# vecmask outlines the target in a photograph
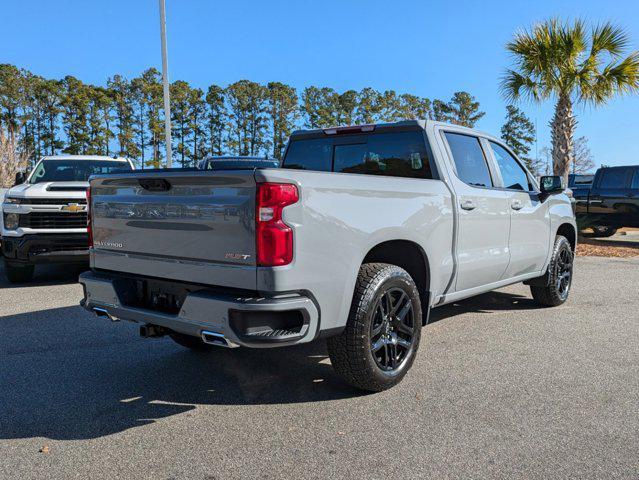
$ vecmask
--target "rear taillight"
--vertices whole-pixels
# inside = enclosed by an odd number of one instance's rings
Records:
[[[258,266],[280,266],[290,264],[293,258],[293,229],[282,220],[282,212],[284,207],[296,203],[299,199],[297,187],[291,184],[271,183],[258,183],[256,195],[256,258]]]
[[[89,186],[86,191],[86,198],[87,220],[88,244],[89,248],[93,248],[92,222],[91,213],[91,187]]]

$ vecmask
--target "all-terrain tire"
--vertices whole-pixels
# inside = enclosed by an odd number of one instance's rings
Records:
[[[34,265],[27,265],[10,262],[5,259],[4,266],[5,274],[9,282],[14,283],[24,283],[29,282],[33,279],[34,273]]]
[[[551,307],[559,306],[567,300],[572,282],[572,265],[574,258],[574,253],[569,241],[564,236],[558,235],[556,237],[551,259],[548,269],[549,280],[546,286],[530,286],[531,292],[534,300],[541,305]],[[569,276],[562,279],[568,269]],[[565,265],[566,261],[569,261],[569,265]]]
[[[172,332],[174,333],[169,334],[169,337],[178,344],[186,348],[199,351],[207,351],[213,349],[214,347],[203,342],[201,338],[197,337],[176,332]]]
[[[380,263],[369,263],[361,266],[356,284],[350,312],[345,330],[339,335],[329,338],[327,342],[330,359],[335,370],[345,381],[359,389],[376,392],[385,390],[397,384],[401,381],[413,364],[420,341],[422,322],[422,309],[418,290],[411,276],[403,269],[395,265]],[[408,301],[401,293],[404,307],[410,302],[412,323],[412,340],[410,349],[402,347],[401,353],[397,346],[398,335],[395,336],[395,346],[390,351],[397,353],[392,355],[393,360],[401,358],[401,362],[394,371],[384,371],[374,356],[372,343],[374,322],[378,314],[383,317],[384,306],[380,315],[378,309],[383,296],[392,292],[403,292],[407,295]],[[391,342],[390,332],[386,341]],[[387,356],[389,350],[383,350]],[[388,320],[385,325],[391,325]]]

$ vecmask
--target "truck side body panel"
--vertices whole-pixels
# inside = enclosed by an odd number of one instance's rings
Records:
[[[453,269],[452,246],[453,223],[451,193],[442,181],[337,173],[329,173],[281,169],[269,169],[256,171],[257,181],[296,183],[301,194],[299,203],[285,208],[283,220],[295,230],[295,255],[292,263],[284,267],[258,269],[257,286],[261,292],[307,291],[312,293],[321,307],[322,330],[343,326],[348,316],[357,274],[364,258],[372,248],[387,241],[402,240],[413,242],[423,250],[430,263],[430,284],[431,296],[441,294],[449,283]]]

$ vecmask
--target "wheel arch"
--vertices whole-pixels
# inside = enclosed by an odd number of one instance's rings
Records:
[[[569,242],[574,253],[576,247],[576,243],[577,235],[575,227],[569,223],[562,223],[557,230],[556,235],[561,235],[565,237]]]
[[[409,273],[415,282],[419,291],[423,314],[422,319],[423,326],[428,322],[430,307],[430,264],[427,256],[421,245],[409,240],[388,240],[380,243],[371,248],[363,259],[362,264],[376,262],[392,264],[401,267]]]

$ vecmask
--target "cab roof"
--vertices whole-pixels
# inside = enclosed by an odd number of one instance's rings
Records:
[[[105,156],[97,155],[55,155],[53,156],[45,156],[40,159],[43,160],[62,160],[80,160],[95,161],[97,160],[102,161],[125,162],[130,161],[126,158],[120,157]]]
[[[378,132],[401,131],[424,129],[431,126],[436,126],[451,127],[458,131],[471,133],[489,138],[494,138],[494,136],[478,130],[449,123],[431,120],[421,120],[415,119],[395,122],[358,125],[341,126],[313,129],[302,129],[293,131],[290,137],[320,137],[341,134],[352,134]]]

